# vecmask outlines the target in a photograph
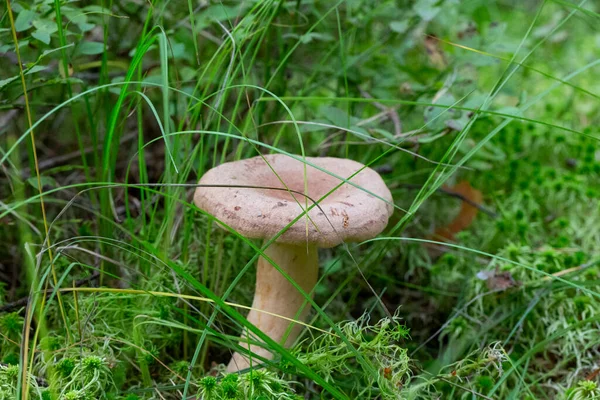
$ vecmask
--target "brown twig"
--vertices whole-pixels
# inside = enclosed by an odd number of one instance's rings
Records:
[[[585,377],[586,380],[591,380],[589,381],[596,379],[600,373],[600,368],[597,368]]]
[[[569,268],[559,271],[543,278],[541,279],[545,281],[552,279],[555,277],[560,277],[564,275],[568,274],[572,272],[581,271],[589,268],[593,266],[594,266],[600,262],[600,260],[595,260],[581,265]]]
[[[394,125],[395,136],[398,137],[402,135],[402,124],[396,110],[396,108],[392,107],[387,107],[381,103],[374,101],[373,105],[382,111],[387,112]],[[369,93],[361,88],[359,88],[361,95],[366,98],[373,99],[373,96]]]
[[[497,218],[499,216],[495,212],[480,204],[475,202],[461,194],[448,189],[438,188],[436,191],[444,194],[458,199],[476,208],[480,211],[488,215],[493,218]],[[424,186],[417,184],[398,184],[396,185],[392,185],[392,187],[402,187],[413,190],[420,189]]]

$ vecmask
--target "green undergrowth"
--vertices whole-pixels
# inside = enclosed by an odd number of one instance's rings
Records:
[[[244,1],[111,1],[13,0],[0,4],[0,342],[0,400],[151,399],[600,399],[600,229],[600,126],[597,48],[600,42],[598,5],[592,2],[540,1]],[[286,351],[273,341],[265,344],[274,357],[253,370],[227,375],[225,366],[238,346],[240,331],[252,328],[243,317],[254,293],[254,268],[263,244],[243,237],[192,205],[194,186],[205,171],[221,163],[271,153],[341,157],[360,161],[379,172],[393,194],[395,210],[385,231],[373,240],[320,250],[320,275],[309,320],[296,344]],[[454,196],[453,188],[466,182],[479,197],[477,215],[445,241],[437,234],[460,216],[466,200]]]
[[[497,214],[494,218],[481,214],[471,229],[458,234],[458,244],[431,266],[423,284],[440,291],[452,289],[457,298],[439,336],[446,345],[442,360],[451,360],[470,348],[497,340],[510,357],[503,365],[511,374],[495,376],[481,392],[490,392],[501,398],[513,396],[519,388],[533,398],[543,397],[560,398],[597,369],[595,355],[598,348],[597,337],[600,327],[598,294],[600,265],[597,250],[600,209],[597,201],[600,178],[593,139],[566,137],[563,133],[522,124],[503,130],[489,147],[508,154],[503,160],[494,164],[494,171],[478,177],[463,176],[484,193],[488,204],[494,204]],[[432,299],[434,307],[445,308],[446,298]],[[510,154],[506,148],[517,150]]]

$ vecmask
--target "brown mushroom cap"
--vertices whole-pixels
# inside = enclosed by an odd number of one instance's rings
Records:
[[[292,193],[285,190],[254,188],[200,186],[195,190],[194,201],[197,206],[233,228],[245,237],[268,239],[276,235],[314,202],[304,198],[305,184],[304,163],[287,155],[275,154],[226,163],[210,170],[198,182],[203,185],[255,186],[288,189],[300,193]],[[319,203],[320,209],[315,206],[309,211],[310,221],[302,217],[276,240],[281,243],[297,244],[310,243],[324,248],[336,246],[343,241],[356,242],[373,238],[384,229],[393,210],[391,193],[377,172],[368,167],[348,180],[357,186],[345,183]],[[364,166],[352,160],[326,157],[322,158],[306,157],[306,178],[309,197],[316,201]],[[316,165],[331,174],[324,172],[308,164]]]

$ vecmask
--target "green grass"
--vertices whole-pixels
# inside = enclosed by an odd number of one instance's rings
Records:
[[[0,15],[0,131],[0,361],[0,399],[260,399],[279,398],[394,399],[398,398],[599,399],[600,297],[600,153],[598,61],[598,4],[582,1],[491,2],[293,1],[224,2],[5,0]],[[320,251],[320,279],[315,291],[310,318],[295,347],[286,350],[244,319],[253,295],[255,262],[274,238],[264,244],[246,238],[194,206],[191,197],[200,175],[220,163],[270,153],[351,158],[379,171],[394,195],[394,213],[385,232],[375,239]],[[464,180],[482,193],[485,209],[452,243],[439,242],[433,233],[456,217],[460,201],[441,190]],[[260,369],[227,375],[223,372],[244,328],[256,334],[276,355]]]

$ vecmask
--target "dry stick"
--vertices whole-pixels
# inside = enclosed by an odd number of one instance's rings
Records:
[[[586,380],[594,380],[600,373],[600,368],[597,368],[585,377]]]
[[[480,211],[488,215],[493,218],[497,218],[498,217],[497,213],[474,201],[461,194],[448,189],[439,188],[435,191],[442,193],[451,197],[454,197],[476,208]],[[424,186],[417,184],[400,184],[396,185],[391,185],[391,187],[403,187],[409,189],[420,189]]]
[[[402,124],[398,115],[396,111],[396,108],[392,107],[387,107],[381,103],[374,101],[373,105],[382,111],[388,113],[394,125],[395,131],[395,136],[400,137],[402,134]],[[359,90],[363,97],[373,99],[373,96],[366,91],[359,87]]]
[[[594,261],[590,262],[577,266],[562,270],[552,274],[551,273],[552,277],[559,277],[570,273],[587,269],[599,263],[599,259]],[[545,281],[552,279],[550,276],[547,276],[541,279]]]

